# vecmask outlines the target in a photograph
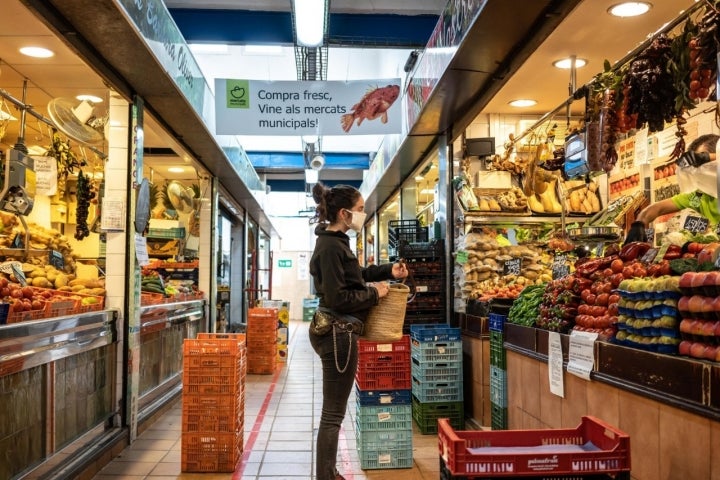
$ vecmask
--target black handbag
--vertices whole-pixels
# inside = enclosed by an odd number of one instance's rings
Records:
[[[333,324],[337,320],[329,313],[324,311],[316,310],[314,314],[313,319],[309,325],[309,329],[312,334],[320,336],[327,334],[332,328]]]

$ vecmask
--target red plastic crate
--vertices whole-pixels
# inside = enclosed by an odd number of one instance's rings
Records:
[[[360,360],[364,356],[378,354],[378,353],[382,354],[400,352],[410,352],[410,335],[403,335],[400,339],[394,342],[376,342],[365,340],[361,338],[358,342],[358,350]]]
[[[593,416],[583,416],[580,426],[570,429],[474,431],[454,431],[447,418],[438,419],[438,436],[440,457],[450,474],[468,478],[494,478],[551,477],[559,475],[592,475],[613,474],[629,478],[630,466],[630,440],[629,435]]]
[[[366,354],[361,354],[358,363],[358,368],[356,374],[356,382],[359,389],[364,390],[398,390],[411,389],[412,382],[409,351]]]
[[[183,343],[183,352],[185,357],[192,355],[217,354],[235,356],[242,355],[245,350],[245,345],[233,338],[227,339],[212,339],[199,338],[195,339],[185,339]]]

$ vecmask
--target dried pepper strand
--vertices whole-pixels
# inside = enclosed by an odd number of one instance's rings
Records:
[[[89,211],[89,207],[91,200],[95,197],[95,193],[92,189],[88,177],[83,174],[82,169],[78,173],[77,190],[76,229],[74,237],[78,240],[81,240],[89,236],[90,232],[87,222]]]

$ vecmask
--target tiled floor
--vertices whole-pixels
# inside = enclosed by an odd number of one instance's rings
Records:
[[[235,473],[181,473],[181,407],[180,403],[149,428],[129,447],[95,476],[93,480],[170,480],[174,479],[193,480],[231,479],[236,480],[310,480],[313,476],[314,441],[321,408],[321,370],[319,362],[308,341],[307,322],[292,321],[288,363],[278,369],[274,375],[248,375],[246,379],[245,402],[244,455]],[[422,435],[413,424],[413,468],[384,470],[362,470],[355,445],[355,398],[353,393],[341,434],[338,467],[347,480],[377,480],[391,478],[395,480],[439,480],[439,465],[436,435]]]

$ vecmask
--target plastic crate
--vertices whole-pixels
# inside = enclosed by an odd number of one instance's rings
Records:
[[[211,369],[207,369],[205,373],[195,373],[183,371],[183,394],[207,394],[216,395],[221,394],[234,395],[239,393],[244,379],[238,368],[233,367],[232,369],[218,369],[221,371],[213,373]]]
[[[405,429],[401,430],[364,431],[358,430],[356,432],[357,449],[379,450],[385,448],[406,448],[408,445],[412,446],[412,437],[413,433],[412,429]]]
[[[448,325],[426,324],[410,325],[410,338],[419,342],[436,342],[459,341],[461,340],[461,332],[459,328],[447,326]]]
[[[440,363],[430,362],[421,362],[413,357],[411,371],[412,376],[422,382],[463,382],[463,365],[461,361],[455,362]]]
[[[412,394],[422,403],[428,402],[454,402],[463,400],[463,382],[424,382],[414,377],[413,378]]]
[[[492,341],[492,339],[489,343],[490,353],[490,365],[503,369],[506,369],[507,365],[507,354],[502,342]]]
[[[437,420],[441,418],[447,418],[454,429],[460,430],[464,428],[465,424],[464,402],[421,403],[417,398],[413,397],[412,401],[413,415],[415,422],[422,434],[434,434],[438,432]]]
[[[380,354],[400,352],[410,352],[410,337],[407,335],[403,335],[400,339],[394,342],[377,342],[361,339],[358,340],[358,346],[359,358]]]
[[[27,321],[38,320],[46,318],[46,310],[44,307],[39,309],[31,310],[16,310],[15,305],[11,305],[7,316],[6,323],[9,324],[18,323]]]
[[[220,407],[214,407],[210,411],[203,406],[194,405],[191,403],[183,403],[182,410],[182,433],[198,433],[202,432],[211,433],[234,433],[243,430],[244,414],[243,416],[244,404],[238,396],[237,404]]]
[[[397,446],[380,446],[376,449],[362,448],[359,451],[361,469],[365,470],[380,469],[384,470],[387,469],[412,468],[413,464],[413,455],[412,442],[410,439],[405,445]]]
[[[200,434],[190,433],[183,433],[181,443],[181,472],[234,472],[241,458],[243,442],[243,430],[235,433],[204,433]]]
[[[356,404],[356,428],[360,431],[395,430],[405,430],[412,429],[412,404],[398,405],[364,406]]]
[[[508,423],[508,411],[507,407],[503,407],[490,402],[491,420],[491,426],[490,424],[492,430],[503,430],[507,429]]]
[[[536,475],[544,478],[556,475],[574,475],[580,477],[585,475],[622,474],[628,478],[631,466],[630,455],[630,439],[627,434],[595,417],[583,416],[579,427],[566,429],[487,431],[455,431],[446,419],[440,419],[438,423],[439,453],[450,474],[471,477],[500,478],[515,478]]]
[[[508,316],[495,313],[490,313],[488,317],[489,321],[489,325],[488,327],[490,331],[501,332],[501,334],[504,330],[504,325]]]
[[[356,383],[356,401],[362,406],[396,405],[407,405],[411,404],[411,389],[397,390],[360,390]]]
[[[363,340],[358,340],[358,365],[356,375],[356,382],[360,390],[402,390],[411,388],[410,361],[410,344],[408,335],[404,335],[401,339],[395,342],[387,343],[372,342]]]
[[[185,357],[192,355],[196,355],[213,354],[235,356],[241,355],[246,351],[246,346],[236,338],[202,338],[198,333],[198,338],[194,339],[185,339],[183,343],[183,353]]]
[[[491,403],[504,408],[508,407],[507,400],[507,374],[505,370],[491,365],[490,368],[490,395]]]
[[[408,259],[419,259],[442,258],[444,249],[442,241],[436,241],[432,242],[412,243],[405,243],[401,242],[398,247],[398,252],[399,256]]]
[[[412,340],[411,357],[421,362],[427,362],[444,363],[462,361],[462,341],[448,342],[419,342],[416,340]]]

